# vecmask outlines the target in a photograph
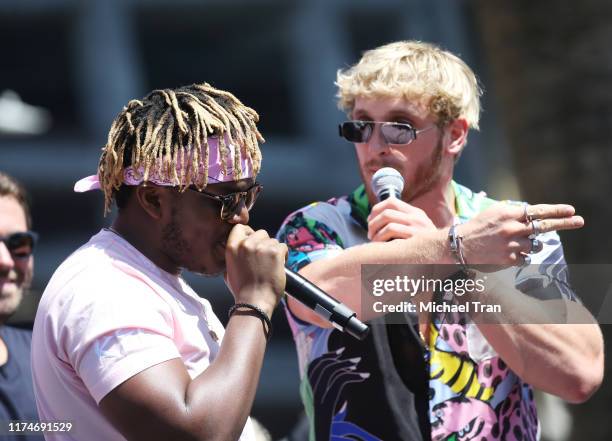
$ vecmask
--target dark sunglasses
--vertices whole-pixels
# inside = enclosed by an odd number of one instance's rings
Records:
[[[255,184],[247,189],[248,190],[222,195],[216,195],[190,186],[189,189],[196,192],[205,197],[216,200],[222,204],[221,209],[220,216],[223,221],[229,220],[236,215],[240,215],[243,203],[247,210],[250,210],[254,205],[263,188],[262,184],[256,183]]]
[[[24,259],[30,257],[34,250],[35,245],[38,239],[38,234],[33,231],[27,231],[25,232],[17,232],[4,237],[0,237],[0,241],[3,242],[13,257],[17,259]]]
[[[386,144],[403,145],[409,144],[417,139],[417,134],[422,133],[437,126],[433,125],[423,129],[417,130],[411,125],[407,123],[389,122],[363,121],[356,120],[354,121],[348,121],[344,122],[339,125],[339,135],[350,142],[357,143],[365,143],[369,141],[373,133],[375,125],[380,125],[382,134]]]

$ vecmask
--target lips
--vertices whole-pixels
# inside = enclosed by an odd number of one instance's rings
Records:
[[[15,278],[0,278],[0,285],[11,283],[12,284],[17,284],[17,279]]]

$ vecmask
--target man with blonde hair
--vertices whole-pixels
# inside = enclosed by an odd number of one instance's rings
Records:
[[[434,45],[416,41],[399,41],[366,52],[357,64],[337,74],[339,105],[350,118],[340,126],[340,135],[354,144],[363,184],[349,195],[310,205],[288,216],[277,236],[290,247],[288,265],[368,319],[376,315],[363,306],[361,272],[363,264],[456,264],[454,279],[474,279],[473,264],[495,264],[518,272],[526,263],[563,263],[563,251],[556,230],[582,227],[583,221],[569,205],[535,205],[498,203],[453,181],[454,165],[466,144],[469,128],[478,129],[481,91],[474,73],[460,58]],[[597,325],[548,324],[511,326],[504,320],[497,325],[469,322],[464,318],[451,322],[446,314],[424,313],[402,315],[404,324],[373,325],[371,337],[360,343],[333,329],[311,311],[289,297],[285,310],[297,345],[302,381],[300,389],[310,424],[310,440],[358,439],[363,440],[536,440],[540,433],[531,386],[577,403],[586,400],[600,385],[603,373],[603,341]],[[397,170],[405,182],[402,193],[380,201],[371,183],[373,175],[385,166]],[[565,300],[576,300],[562,273],[555,273],[548,287]],[[498,302],[509,302],[512,297],[494,285],[487,294]],[[440,301],[461,302],[453,290],[430,294],[444,296]]]
[[[203,83],[174,89],[155,90],[141,100],[131,100],[114,120],[95,175],[78,181],[75,191],[102,189],[105,197],[105,212],[115,200],[119,211],[111,227],[103,229],[65,260],[55,272],[43,294],[35,320],[32,357],[34,386],[41,420],[59,423],[48,431],[52,439],[73,440],[256,440],[249,415],[256,390],[266,344],[272,332],[270,317],[285,286],[284,266],[286,246],[269,237],[264,230],[254,231],[248,226],[249,212],[262,188],[255,180],[260,167],[261,155],[258,142],[263,140],[256,127],[258,115],[231,94]],[[228,327],[224,329],[207,300],[198,296],[181,277],[182,268],[206,275],[222,274],[237,303],[230,309]]]

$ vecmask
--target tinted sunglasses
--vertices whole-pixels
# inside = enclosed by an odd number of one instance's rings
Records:
[[[417,134],[421,133],[436,127],[435,125],[430,126],[423,129],[417,130],[411,125],[407,123],[389,122],[363,121],[355,120],[343,122],[339,126],[339,135],[349,141],[355,143],[365,143],[369,141],[373,133],[375,125],[380,125],[381,132],[384,139],[387,144],[404,145],[409,144],[417,139]]]
[[[13,257],[17,259],[24,259],[30,257],[34,250],[35,245],[38,239],[38,234],[33,231],[27,231],[25,232],[17,232],[4,237],[0,237],[0,241],[3,242]]]
[[[240,215],[243,203],[247,210],[250,210],[254,205],[263,188],[262,184],[256,183],[252,186],[244,191],[220,195],[210,193],[193,187],[189,187],[189,189],[196,192],[205,197],[216,200],[222,204],[221,209],[220,216],[223,221],[229,220],[236,215]]]

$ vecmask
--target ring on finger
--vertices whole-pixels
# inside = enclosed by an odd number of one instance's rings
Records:
[[[531,254],[539,253],[543,248],[543,242],[537,239],[533,238],[531,240],[531,248],[529,252]]]
[[[527,224],[533,221],[533,219],[532,215],[528,213],[529,204],[524,204],[524,213],[525,223],[527,223]]]
[[[530,221],[533,232],[527,237],[530,239],[535,239],[538,234],[539,236],[540,232],[540,224],[539,220],[535,219],[533,219]]]
[[[523,258],[523,263],[519,266],[526,266],[531,264],[531,256],[527,253],[522,252],[520,253]]]

